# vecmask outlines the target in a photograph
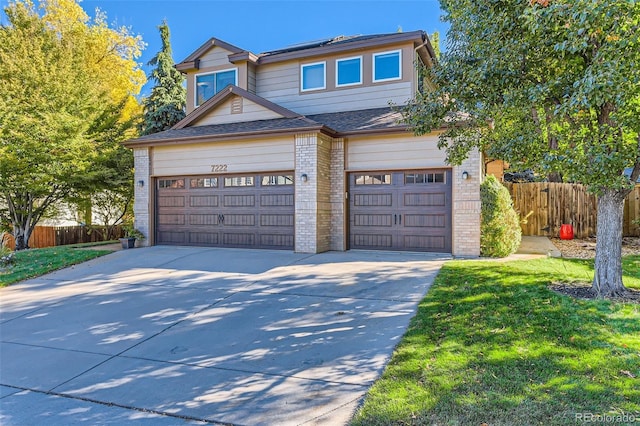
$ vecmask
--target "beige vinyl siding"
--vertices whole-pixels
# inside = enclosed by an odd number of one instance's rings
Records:
[[[372,54],[393,50],[397,50],[402,46],[388,46],[383,48],[363,52],[357,51],[357,55],[363,57],[363,84],[340,88],[335,88],[335,60],[354,56],[355,52],[349,52],[333,57],[321,58],[326,64],[326,74],[327,88],[323,90],[300,93],[300,65],[320,60],[320,58],[310,58],[304,61],[291,61],[259,66],[256,78],[256,94],[269,100],[301,114],[312,114],[386,107],[391,102],[395,104],[404,104],[413,97],[415,82],[415,70],[413,66],[413,59],[415,55],[412,47],[402,47],[402,79],[394,81],[376,83],[372,83]]]
[[[247,140],[240,142],[221,142],[202,144],[167,146],[155,147],[153,159],[153,176],[167,176],[211,174],[212,165],[226,165],[227,173],[235,173],[288,170],[294,169],[294,145],[293,138],[272,138],[257,140]]]
[[[219,106],[213,111],[195,122],[190,126],[200,126],[227,123],[246,122],[257,120],[265,120],[279,118],[283,117],[279,114],[249,100],[236,96],[234,96]],[[233,101],[242,103],[242,113],[231,113]]]
[[[299,65],[296,60],[291,62],[279,63],[259,66],[257,70],[256,79],[256,94],[272,101],[278,103],[275,99],[280,98],[287,98],[299,95]]]
[[[202,56],[200,57],[200,61],[199,65],[200,69],[214,67],[225,66],[229,66],[230,64],[228,56],[233,53],[221,47],[215,46]]]
[[[411,82],[397,82],[373,87],[356,87],[348,89],[327,91],[283,98],[275,98],[271,96],[270,100],[298,113],[307,115],[323,113],[369,109],[389,106],[389,102],[398,105],[406,104],[411,98]]]
[[[256,94],[256,67],[253,65],[249,64],[247,68],[248,77],[247,78],[247,90],[252,93]]]
[[[417,137],[411,135],[364,137],[351,137],[347,139],[346,154],[346,168],[351,171],[360,170],[378,170],[441,167],[445,166],[446,153],[438,149],[438,133],[432,133],[428,135]]]

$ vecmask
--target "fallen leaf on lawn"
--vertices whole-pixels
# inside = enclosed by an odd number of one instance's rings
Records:
[[[631,371],[624,370],[620,370],[620,373],[630,378],[635,378],[637,377],[630,372]]]

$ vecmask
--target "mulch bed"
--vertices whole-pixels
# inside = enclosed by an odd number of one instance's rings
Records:
[[[576,298],[593,300],[598,298],[598,295],[592,291],[590,283],[575,283],[571,284],[561,283],[554,283],[549,286],[550,289],[559,294]],[[640,291],[632,289],[628,289],[624,295],[613,297],[608,297],[605,299],[617,302],[640,304]]]
[[[596,238],[591,238],[567,240],[562,240],[558,238],[551,238],[552,242],[561,253],[563,258],[571,258],[588,259],[595,258]],[[623,256],[632,255],[640,255],[640,237],[624,237],[623,239],[622,252]]]
[[[563,258],[593,259],[595,256],[596,238],[566,240],[562,240],[558,238],[552,238],[551,240],[561,253]],[[591,290],[591,283],[575,283],[569,284],[556,282],[548,287],[557,293],[575,298],[586,299],[597,299],[598,295]],[[623,256],[632,255],[640,255],[640,237],[624,237],[622,251]],[[615,297],[605,299],[618,302],[640,304],[640,291],[632,289],[628,289],[625,295]]]

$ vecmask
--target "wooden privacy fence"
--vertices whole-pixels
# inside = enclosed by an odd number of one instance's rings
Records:
[[[514,203],[514,207],[523,219],[531,212],[525,223],[521,224],[523,235],[557,237],[562,224],[572,224],[576,238],[584,238],[596,235],[597,205],[597,198],[587,192],[583,185],[562,183],[537,182],[535,183],[504,183],[510,193]],[[640,184],[625,198],[623,229],[623,236],[640,236],[640,228],[632,222],[640,218]]]
[[[31,235],[29,242],[29,247],[34,248],[40,248],[82,243],[97,242],[104,240],[106,226],[68,226],[64,227],[36,226]],[[120,237],[124,235],[122,228],[119,226],[114,226],[112,232],[111,239]],[[15,241],[12,236],[8,236],[6,246],[12,249],[15,249]]]

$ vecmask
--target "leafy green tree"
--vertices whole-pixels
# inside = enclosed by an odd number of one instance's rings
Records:
[[[31,232],[48,208],[77,193],[96,185],[96,181],[104,178],[100,158],[107,154],[104,123],[115,122],[125,126],[135,114],[136,103],[133,97],[144,82],[144,74],[134,59],[140,55],[142,40],[129,34],[127,28],[109,29],[104,14],[99,13],[92,22],[78,4],[71,0],[44,0],[40,2],[41,15],[30,0],[12,2],[5,10],[9,24],[0,28],[0,141],[0,195],[1,199],[0,222],[11,222],[17,250],[27,248]]]
[[[441,54],[440,41],[440,35],[439,31],[436,31],[430,35],[429,38],[435,54],[437,60],[438,59],[439,59]]]
[[[144,119],[142,125],[142,134],[150,134],[159,132],[170,128],[185,117],[186,95],[186,89],[183,85],[184,77],[174,66],[170,41],[170,30],[165,20],[158,28],[160,33],[162,44],[161,50],[149,61],[148,65],[155,66],[150,76],[156,83],[151,92],[150,96],[144,100]]]
[[[622,281],[621,255],[623,204],[640,172],[640,2],[593,0],[500,0],[480,2],[468,0],[442,0],[445,19],[451,24],[447,39],[447,49],[429,73],[437,89],[416,98],[405,110],[405,120],[419,135],[446,124],[446,131],[440,136],[440,147],[446,149],[449,163],[459,164],[473,148],[480,148],[492,157],[506,160],[516,169],[531,168],[543,174],[561,176],[567,181],[583,183],[598,196],[597,242],[593,291],[602,296],[615,295],[626,291]],[[624,168],[632,168],[631,177],[624,175]]]

